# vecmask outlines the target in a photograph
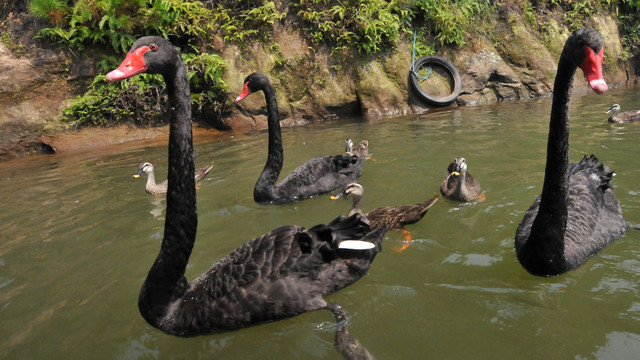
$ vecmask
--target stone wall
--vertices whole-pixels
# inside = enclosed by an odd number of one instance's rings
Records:
[[[371,57],[347,51],[332,57],[328,48],[322,46],[313,48],[303,39],[298,29],[286,23],[276,28],[275,40],[280,46],[276,55],[257,43],[245,49],[219,41],[214,45],[228,66],[224,79],[231,89],[230,100],[234,99],[242,88],[244,78],[251,72],[258,71],[268,74],[276,89],[283,126],[301,125],[347,115],[377,118],[422,113],[430,109],[408,91],[408,76],[411,63],[411,43],[401,43],[392,51]],[[76,96],[96,74],[96,58],[62,49],[34,38],[39,24],[28,15],[10,16],[3,21],[1,31],[10,31],[15,44],[20,44],[20,55],[0,43],[0,128],[4,129],[0,141],[0,158],[9,156],[16,143],[25,143],[26,136],[38,136],[46,127],[60,129],[56,122],[65,101]],[[517,13],[505,11],[495,28],[493,36],[501,38],[498,45],[484,37],[471,38],[464,48],[448,48],[437,54],[453,62],[462,77],[462,92],[453,106],[474,105],[500,101],[550,96],[560,51],[569,32],[549,18],[544,35],[528,28]],[[605,38],[605,77],[610,87],[633,85],[638,81],[629,62],[622,61],[622,48],[614,15],[603,14],[595,17],[594,22]],[[252,96],[232,108],[231,115],[217,120],[219,127],[242,131],[266,128],[266,110],[263,96]],[[575,91],[587,91],[585,81],[575,81]]]

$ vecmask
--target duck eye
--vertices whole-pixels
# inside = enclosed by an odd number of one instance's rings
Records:
[[[149,45],[149,49],[153,51],[157,50],[158,46],[154,43],[153,43]]]

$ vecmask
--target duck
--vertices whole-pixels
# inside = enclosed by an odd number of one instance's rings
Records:
[[[465,157],[456,157],[454,161],[447,167],[447,174],[440,188],[441,194],[446,198],[455,201],[467,202],[479,200],[484,200],[484,196],[480,185],[467,170],[468,166]]]
[[[417,204],[410,205],[388,206],[379,207],[366,213],[362,212],[362,200],[364,193],[364,189],[361,183],[356,182],[352,182],[347,185],[343,191],[330,197],[333,201],[343,197],[351,196],[352,200],[352,208],[349,213],[349,216],[360,214],[366,218],[372,228],[388,227],[389,229],[396,230],[401,229],[406,225],[415,223],[422,219],[430,208],[435,204],[439,197],[437,194],[425,201]],[[393,248],[394,251],[400,252],[406,249],[412,239],[410,232],[402,231],[405,237],[403,246],[399,248]]]
[[[264,93],[267,110],[268,133],[269,139],[267,161],[254,187],[254,201],[263,204],[280,204],[307,199],[342,188],[349,182],[361,176],[364,158],[348,154],[332,156],[319,156],[311,159],[299,166],[277,184],[276,183],[283,166],[284,156],[278,108],[275,91],[268,77],[264,73],[255,72],[246,77],[243,88],[235,101],[240,102],[250,94],[260,91]]]
[[[133,175],[133,178],[140,178],[142,174],[147,174],[147,182],[145,188],[146,192],[153,195],[163,195],[167,193],[168,181],[166,180],[158,184],[155,183],[154,167],[151,163],[147,162],[143,162],[139,164],[139,168],[136,174]],[[202,181],[212,169],[214,165],[210,165],[195,172],[195,180],[196,184]]]
[[[628,111],[620,113],[621,108],[619,104],[613,104],[606,113],[612,113],[610,117],[608,118],[608,122],[613,123],[622,123],[640,121],[640,110],[636,110]]]
[[[613,171],[594,155],[585,156],[577,163],[569,163],[570,100],[574,76],[578,67],[582,69],[590,88],[598,94],[606,92],[608,87],[602,73],[604,39],[597,30],[586,28],[573,32],[567,39],[560,57],[554,84],[550,120],[545,171],[542,192],[525,213],[516,231],[515,250],[518,261],[526,271],[535,276],[553,276],[562,274],[579,267],[605,247],[629,230],[629,225],[623,218],[620,204],[615,196],[612,183]]]
[[[150,325],[168,334],[181,337],[190,337],[240,329],[252,325],[288,318],[305,312],[326,309],[333,312],[341,307],[326,302],[325,297],[355,282],[367,273],[373,260],[382,249],[381,244],[387,228],[371,229],[363,216],[339,216],[327,224],[319,224],[308,229],[297,225],[286,225],[274,229],[245,243],[214,264],[212,268],[190,282],[184,276],[196,238],[198,219],[196,207],[195,173],[189,84],[186,70],[179,50],[169,40],[155,36],[145,36],[136,40],[121,64],[104,77],[109,82],[120,81],[142,73],[161,74],[166,84],[170,130],[168,149],[168,183],[164,232],[161,247],[142,285],[138,299],[138,311]]]

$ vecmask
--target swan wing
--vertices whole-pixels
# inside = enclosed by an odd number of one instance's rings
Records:
[[[335,156],[321,156],[313,158],[296,168],[276,186],[276,193],[282,198],[305,198],[329,192],[345,186],[348,182],[356,179],[361,174],[362,160],[354,156],[348,156],[339,155]]]
[[[185,336],[195,329],[197,334],[235,329],[257,323],[284,318],[325,307],[324,296],[351,284],[365,274],[376,255],[380,251],[385,229],[371,230],[359,214],[348,218],[341,216],[327,225],[318,225],[308,230],[299,226],[286,226],[275,229],[246,243],[228,255],[190,284],[188,290],[180,298],[176,299],[165,316],[163,326]],[[339,250],[339,242],[348,239],[371,242],[375,247],[367,250]]]
[[[585,157],[578,163],[570,164],[569,172],[570,176],[569,183],[569,190],[567,207],[568,211],[567,226],[565,237],[565,256],[569,264],[574,267],[580,264],[626,232],[629,227],[622,217],[621,209],[613,191],[611,180],[613,176],[613,171],[603,164],[598,164],[598,160],[595,156]]]

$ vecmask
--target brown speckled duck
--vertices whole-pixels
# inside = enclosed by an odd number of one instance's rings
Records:
[[[610,117],[608,118],[608,122],[613,123],[622,123],[640,121],[640,110],[634,110],[630,111],[620,112],[621,108],[619,104],[613,104],[606,113],[612,113]]]
[[[147,173],[147,182],[145,188],[146,192],[150,194],[157,195],[162,195],[167,193],[168,185],[168,181],[166,180],[156,185],[154,170],[154,166],[148,162],[144,162],[139,164],[139,169],[136,174],[133,175],[133,178],[139,178],[143,174]],[[196,184],[203,180],[207,175],[213,167],[213,165],[208,166],[195,172],[195,178]]]
[[[465,158],[461,157],[457,157],[454,162],[449,165],[447,170],[447,174],[441,186],[440,191],[443,196],[451,200],[466,202],[478,200],[485,200],[479,183],[475,180],[467,170],[467,164]]]
[[[362,185],[357,182],[350,182],[345,188],[343,192],[331,197],[332,201],[343,196],[351,196],[353,204],[348,216],[351,216],[357,213],[363,215],[367,218],[372,229],[375,229],[387,226],[391,229],[401,229],[406,225],[415,223],[422,219],[429,209],[439,199],[437,194],[431,198],[421,203],[412,205],[388,206],[379,207],[364,214],[361,209],[364,190]],[[406,241],[411,241],[411,236],[408,231],[403,231]],[[400,248],[394,248],[392,249],[400,252],[410,245],[406,243]]]

